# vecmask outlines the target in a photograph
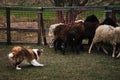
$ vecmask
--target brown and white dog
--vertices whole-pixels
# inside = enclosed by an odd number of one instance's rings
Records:
[[[38,63],[38,61],[37,61],[40,57],[40,56],[43,51],[43,49],[33,49],[25,48],[18,46],[14,46],[16,47],[13,47],[11,51],[8,55],[8,58],[13,62],[11,63],[15,66],[16,70],[21,70],[21,68],[19,66],[21,62],[25,60],[30,64],[34,66],[45,66],[42,64]]]

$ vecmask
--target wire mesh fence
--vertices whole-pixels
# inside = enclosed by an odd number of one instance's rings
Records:
[[[85,20],[87,16],[95,14],[101,23],[106,17],[106,11],[105,7],[86,7],[68,8],[61,7],[59,8],[26,8],[8,7],[2,7],[4,8],[0,8],[0,42],[8,42],[8,30],[7,30],[9,26],[10,26],[10,31],[11,39],[10,39],[13,44],[13,42],[28,43],[38,43],[40,39],[37,38],[41,36],[42,36],[46,38],[47,42],[48,40],[48,29],[51,24],[53,24],[61,22],[68,23],[67,20],[68,14],[71,9],[73,9],[73,12],[77,11],[80,13],[76,16],[75,20],[77,20],[81,19]],[[116,11],[119,13],[115,13],[116,20],[119,25],[120,21],[120,11],[118,7]],[[8,26],[7,8],[11,9],[10,10],[10,25],[9,24]],[[59,16],[58,11],[62,12],[62,16]],[[39,34],[38,31],[39,27],[41,32]],[[41,15],[39,17],[39,13],[43,15]],[[72,21],[74,21],[73,19]],[[42,30],[44,31],[41,31]]]
[[[11,8],[10,8],[9,12],[10,10],[10,18],[9,22],[10,20],[10,24],[9,26],[6,19],[8,19],[7,16],[7,8],[3,8],[1,9],[0,10],[0,42],[7,42],[8,39],[6,38],[12,38],[10,39],[11,41],[9,42],[16,42],[20,43],[18,42],[23,43],[21,42],[26,43],[37,43],[38,41],[38,32],[37,34],[38,30],[38,12],[36,11],[30,10],[32,9],[27,10],[21,9],[19,10]],[[8,37],[8,32],[7,34],[8,30],[7,32],[8,27],[10,27],[10,37]]]
[[[47,42],[49,41],[48,30],[50,26],[50,25],[59,23],[59,19],[58,21],[59,17],[58,19],[58,14],[56,10],[45,10],[45,12],[43,12],[44,16],[43,14],[44,24],[45,30]],[[96,15],[100,22],[102,22],[105,18],[105,12],[102,8],[102,10],[93,10],[95,9],[91,10],[82,10],[81,12],[81,9],[78,9],[80,12],[77,16],[75,20],[79,20],[80,19],[85,20],[87,16],[94,15],[92,14]],[[67,12],[70,10],[66,10],[62,9],[64,10],[59,10],[62,11],[62,16],[63,14],[64,19],[65,21],[66,20],[67,16],[66,18],[67,14]],[[83,40],[83,43],[89,43],[85,40]],[[63,21],[65,23],[67,22]]]
[[[11,18],[10,16],[11,22],[11,28],[24,29],[38,29],[38,24],[37,19],[38,21],[37,16],[37,12],[35,11],[22,11],[12,10],[11,13]],[[30,42],[34,43],[32,42],[37,42],[37,36],[38,36],[36,32],[30,32],[32,31],[28,32],[19,30],[20,31],[11,31],[11,36],[12,34],[11,39],[11,41],[21,42],[19,41],[24,42]]]
[[[0,31],[0,41],[5,41],[6,43],[7,39],[7,35],[6,32],[7,34],[6,30],[3,29],[6,28],[6,10],[2,9],[0,11],[0,28],[4,28],[1,30]]]

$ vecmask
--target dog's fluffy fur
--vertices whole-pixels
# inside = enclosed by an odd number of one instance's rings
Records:
[[[42,64],[38,63],[38,61],[37,61],[40,57],[40,56],[43,51],[43,49],[33,49],[25,48],[18,46],[14,46],[16,47],[13,47],[11,51],[8,55],[8,57],[11,61],[13,65],[14,65],[17,70],[21,70],[21,68],[19,66],[21,62],[25,60],[29,63],[34,66],[45,66]]]

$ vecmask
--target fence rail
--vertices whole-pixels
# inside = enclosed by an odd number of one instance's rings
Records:
[[[104,10],[106,14],[105,16],[108,17],[109,17],[109,16],[113,18],[113,20],[116,20],[115,14],[119,11],[120,13],[120,7],[115,7],[101,6],[103,7],[99,6],[88,6],[72,7],[48,7],[50,8],[44,7],[38,7],[30,8],[18,7],[13,7],[9,6],[5,7],[0,7],[0,11],[3,10],[5,11],[5,14],[3,14],[5,17],[5,22],[3,23],[7,24],[3,27],[0,27],[0,31],[6,31],[6,37],[7,35],[6,39],[7,38],[5,42],[4,40],[0,42],[0,44],[4,43],[9,45],[12,44],[18,44],[16,43],[23,44],[40,44],[38,45],[42,44],[43,41],[45,45],[47,44],[46,37],[45,26],[44,28],[45,24],[44,19],[43,15],[44,17],[43,13],[46,11],[52,12],[52,11],[56,12],[54,11],[66,11],[73,10],[71,11],[78,10],[84,11],[91,10]],[[37,24],[37,28],[13,28],[11,25],[12,22],[11,19],[12,14],[10,13],[14,10],[15,11],[32,11],[36,12],[36,21],[38,25]],[[37,42],[26,42],[18,41],[14,42],[16,41],[11,41],[12,34],[11,33],[12,31],[16,31],[19,32],[17,31],[29,32],[33,32],[37,33]],[[0,34],[1,36],[2,34],[2,33]],[[20,36],[19,34],[18,36]]]

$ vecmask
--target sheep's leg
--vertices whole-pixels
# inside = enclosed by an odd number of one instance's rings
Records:
[[[62,42],[61,46],[61,50],[63,55],[65,54],[65,52],[67,45],[66,43]]]
[[[52,48],[53,48],[53,45],[54,39],[50,39],[48,43],[49,43],[49,47]]]
[[[120,48],[115,52],[118,53],[117,57],[115,58],[119,58],[120,56],[120,51],[119,53],[120,49]]]
[[[54,50],[57,51],[57,40],[54,40]]]
[[[79,43],[79,47],[80,49],[84,49],[84,48],[82,44],[82,39],[80,37],[79,41],[78,45]]]
[[[95,47],[96,49],[97,47],[97,51],[100,51],[100,45],[96,44]]]
[[[76,49],[76,53],[79,54],[79,46],[77,44]]]
[[[92,42],[88,51],[89,55],[91,53],[91,49],[92,49],[94,43]]]
[[[112,57],[116,57],[115,56],[116,45],[114,45],[113,48],[113,52]]]
[[[118,53],[119,53],[120,49],[120,48],[115,52]]]
[[[107,51],[103,46],[101,47],[104,53],[107,54],[109,53]]]
[[[117,58],[119,58],[120,56],[120,51],[119,54],[118,53]]]

